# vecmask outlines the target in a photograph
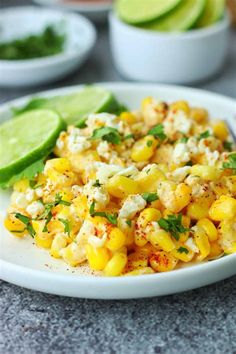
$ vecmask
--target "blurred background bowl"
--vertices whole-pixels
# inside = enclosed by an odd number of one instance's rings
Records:
[[[217,23],[208,27],[179,33],[169,32],[160,32],[142,29],[126,24],[119,19],[116,14],[111,13],[109,17],[110,35],[110,41],[113,58],[116,67],[122,76],[132,80],[158,82],[167,83],[190,83],[206,79],[218,72],[222,67],[227,54],[228,44],[229,28],[230,22],[227,14]]]
[[[96,37],[96,32],[94,27],[91,22],[82,16],[77,14],[64,13],[49,9],[44,9],[33,7],[15,7],[1,10],[0,17],[0,34],[1,42],[23,37],[31,34],[40,33],[49,25],[53,25],[66,35],[64,50],[60,53],[55,55],[40,58],[21,60],[0,60],[0,85],[9,87],[13,86],[33,86],[57,80],[62,78],[82,65],[87,58],[95,43]]]
[[[106,0],[98,2],[99,1],[95,1],[89,0],[91,1],[83,0],[79,1],[77,0],[32,0],[36,3],[40,5],[54,7],[65,10],[74,11],[78,12],[84,15],[93,21],[97,22],[101,22],[107,19],[108,12],[112,9],[112,1]]]

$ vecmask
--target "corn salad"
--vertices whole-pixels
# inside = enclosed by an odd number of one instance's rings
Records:
[[[138,275],[169,271],[189,263],[211,260],[236,252],[236,153],[225,121],[208,121],[208,113],[205,109],[192,107],[185,101],[180,101],[169,104],[149,97],[144,99],[138,111],[124,112],[118,116],[105,113],[92,114],[80,122],[78,127],[70,126],[59,135],[54,151],[54,156],[46,161],[43,171],[32,180],[24,179],[15,183],[5,224],[6,228],[17,237],[33,237],[36,245],[49,250],[52,257],[61,259],[71,266],[75,267],[87,262],[91,270],[102,272],[105,276]]]

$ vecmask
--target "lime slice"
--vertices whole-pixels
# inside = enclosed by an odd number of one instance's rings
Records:
[[[147,22],[154,20],[167,13],[176,7],[182,0],[117,0],[116,7],[119,17],[124,21],[131,24],[139,24]]]
[[[119,105],[113,95],[109,92],[101,88],[91,86],[84,89],[78,92],[69,95],[63,96],[56,96],[48,99],[44,98],[36,98],[32,100],[24,107],[18,111],[16,109],[16,113],[25,111],[37,108],[42,108],[51,109],[57,111],[60,115],[65,121],[69,125],[76,125],[80,119],[86,117],[89,113],[108,112],[115,112],[119,110]]]
[[[223,16],[225,8],[225,0],[206,0],[206,5],[204,10],[201,16],[197,22],[195,26],[197,28],[205,27],[211,25],[219,20]]]
[[[165,16],[158,20],[152,22],[148,24],[142,26],[142,28],[159,31],[184,31],[189,29],[193,27],[202,14],[207,0],[185,0],[179,4],[175,9]]]
[[[23,114],[16,118],[5,122],[0,127],[0,183],[7,181],[13,176],[25,169],[28,166],[41,158],[46,156],[52,149],[60,132],[64,127],[64,122],[56,112],[48,110],[35,110]]]

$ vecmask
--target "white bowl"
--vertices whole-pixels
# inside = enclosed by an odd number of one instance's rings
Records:
[[[88,56],[95,43],[96,37],[96,32],[91,22],[82,16],[74,14],[65,13],[53,10],[37,8],[38,7],[18,7],[1,10],[0,15],[0,29],[1,27],[0,38],[0,42],[22,37],[29,34],[36,33],[40,33],[48,25],[54,24],[61,27],[66,35],[65,47],[62,53],[52,56],[27,60],[0,60],[0,85],[9,87],[22,86],[33,86],[57,80],[62,78],[83,64]]]
[[[111,10],[113,4],[105,2],[101,3],[94,2],[87,2],[86,0],[82,0],[79,2],[74,1],[52,0],[32,0],[36,3],[45,6],[56,7],[64,10],[75,11],[80,13],[88,17],[92,20],[96,22],[100,22],[105,20],[107,17],[109,10]]]
[[[124,23],[112,12],[109,17],[110,31],[110,41],[114,62],[117,69],[124,77],[134,80],[170,83],[189,83],[207,78],[219,71],[223,64],[227,54],[229,27],[229,20],[227,15],[219,22],[207,28],[194,30],[182,33],[170,33],[160,32],[142,29]]]
[[[61,260],[53,259],[47,251],[36,247],[31,238],[20,239],[10,234],[3,226],[2,221],[10,201],[10,192],[0,190],[0,278],[9,282],[32,289],[59,295],[103,299],[117,299],[146,297],[170,294],[195,288],[215,282],[236,274],[236,254],[229,255],[217,260],[187,267],[169,272],[150,275],[110,278],[87,275],[82,267],[71,268]],[[204,91],[182,87],[159,85],[146,85],[119,83],[99,84],[97,84],[113,92],[117,99],[132,109],[137,108],[144,97],[153,96],[170,102],[181,99],[186,99],[194,106],[201,106],[207,108],[212,117],[221,117],[227,120],[236,133],[235,123],[236,101],[226,97]],[[0,120],[9,117],[11,106],[23,106],[31,97],[27,97],[7,103],[0,108]],[[68,94],[80,90],[83,86],[76,86],[42,93],[43,97]]]

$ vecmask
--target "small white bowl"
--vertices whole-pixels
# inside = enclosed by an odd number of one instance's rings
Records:
[[[38,7],[16,7],[8,9],[1,10],[0,17],[0,42],[5,41],[26,36],[33,33],[40,33],[48,25],[60,26],[66,35],[66,40],[63,52],[56,55],[40,58],[21,60],[0,60],[0,86],[5,86],[9,87],[18,86],[33,86],[57,80],[64,77],[77,68],[86,60],[95,43],[96,37],[96,32],[92,23],[81,15],[65,13],[53,10],[37,8]]]
[[[118,71],[125,77],[132,80],[171,83],[189,83],[202,80],[207,78],[218,72],[221,68],[227,55],[229,28],[229,20],[227,14],[222,20],[215,24],[206,28],[194,30],[182,33],[169,33],[147,30],[128,25],[124,23],[112,12],[109,17],[110,31],[110,40],[111,48],[115,65]]]
[[[87,0],[82,0],[78,2],[74,1],[52,0],[32,0],[36,3],[45,6],[56,7],[64,10],[75,11],[80,13],[91,19],[91,20],[96,22],[100,22],[104,21],[107,17],[108,13],[112,8],[112,3],[106,2],[106,1],[99,3],[95,2],[87,2]]]

